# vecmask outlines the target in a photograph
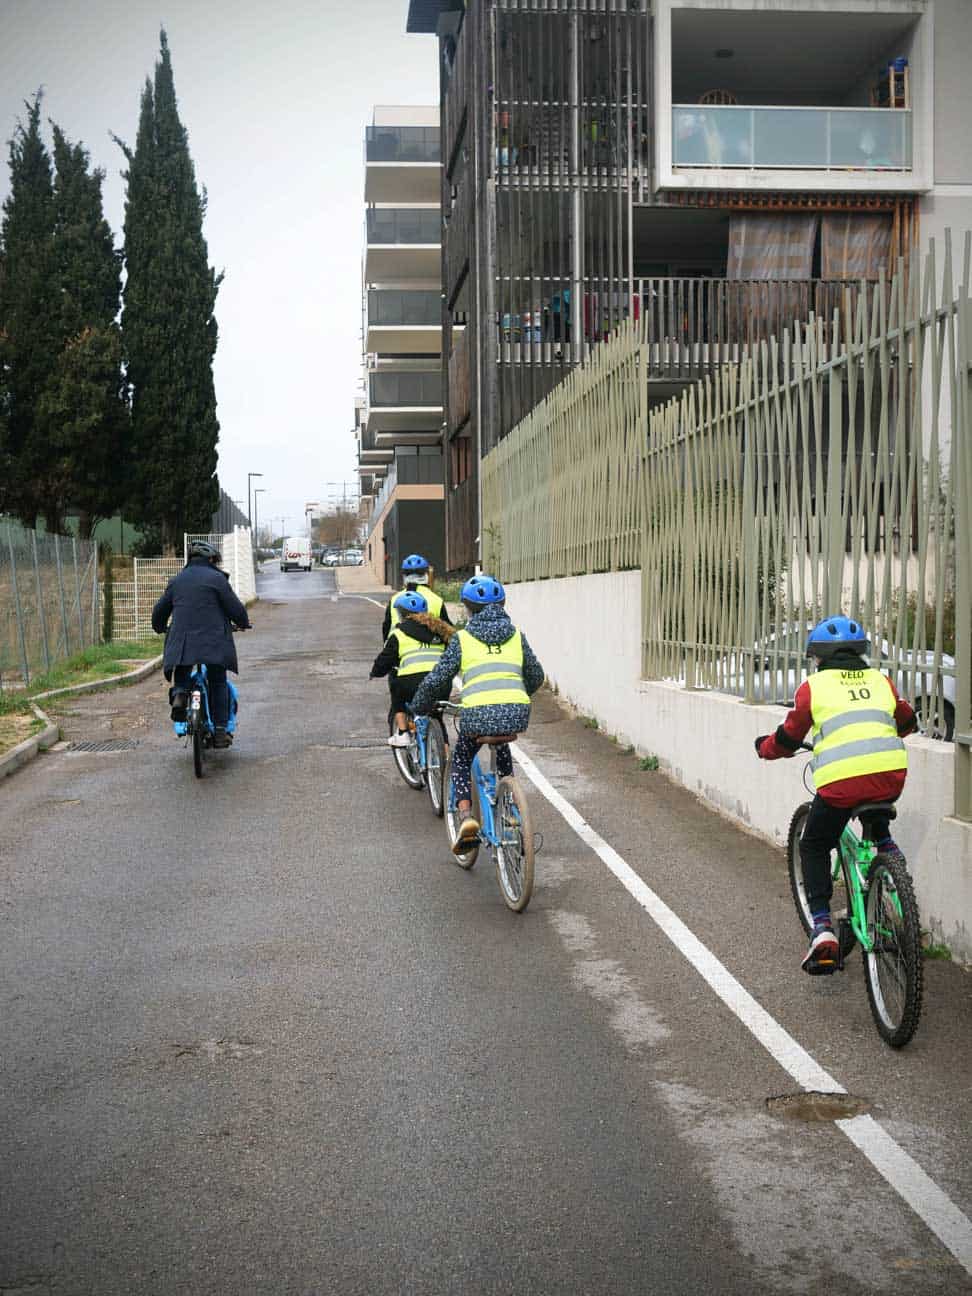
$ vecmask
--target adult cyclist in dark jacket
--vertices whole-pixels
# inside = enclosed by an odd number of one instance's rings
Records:
[[[231,626],[243,630],[252,628],[246,609],[233,590],[226,574],[218,568],[221,553],[212,545],[199,539],[190,544],[187,565],[168,584],[152,612],[152,628],[157,633],[166,633],[163,663],[165,678],[173,682],[170,698],[172,720],[185,720],[189,680],[193,664],[206,664],[209,683],[215,747],[230,746],[231,738],[226,731],[229,714],[228,670],[238,673],[238,660]]]

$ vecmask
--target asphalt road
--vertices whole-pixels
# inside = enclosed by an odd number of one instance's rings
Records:
[[[521,917],[504,908],[487,857],[468,874],[454,866],[426,797],[405,787],[383,742],[387,691],[366,676],[379,644],[380,608],[365,596],[337,596],[331,571],[263,575],[253,633],[240,637],[242,714],[235,748],[214,756],[201,782],[167,721],[162,680],[74,701],[60,717],[66,740],[134,743],[119,752],[52,751],[0,788],[0,1294],[17,1293],[362,1293],[670,1294],[968,1292],[972,1281],[935,1234],[832,1122],[781,1119],[766,1102],[798,1088],[547,800],[523,779],[543,845],[534,900]],[[860,1101],[965,1217],[972,1215],[971,976],[945,963],[927,963],[927,1011],[912,1046],[898,1054],[883,1046],[871,1024],[858,961],[836,979],[811,981],[797,971],[802,945],[778,851],[732,827],[542,693],[523,749],[553,785],[667,903],[787,1031]]]

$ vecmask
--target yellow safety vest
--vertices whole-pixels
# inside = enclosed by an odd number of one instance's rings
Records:
[[[397,626],[392,632],[392,637],[397,639],[399,647],[399,664],[397,668],[398,677],[428,673],[433,669],[440,659],[445,647],[444,643],[422,643],[409,636]]]
[[[485,644],[467,631],[458,631],[461,647],[461,706],[465,708],[491,705],[514,704],[530,704],[523,682],[523,654],[522,637],[519,631],[503,644]]]
[[[421,595],[426,599],[428,613],[435,617],[441,617],[444,603],[441,597],[428,587],[424,585],[418,585],[414,591],[404,588],[396,593],[393,597],[390,604],[392,625],[397,626],[401,620],[401,613],[394,605],[396,600],[402,595],[410,592],[414,592]]]
[[[826,669],[811,675],[808,680],[811,694],[813,758],[811,764],[815,785],[818,790],[837,780],[907,769],[907,752],[898,734],[894,718],[896,700],[888,679],[874,668],[861,670]]]

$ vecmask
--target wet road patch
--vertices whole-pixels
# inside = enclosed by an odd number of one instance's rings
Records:
[[[824,1123],[860,1116],[870,1112],[872,1104],[865,1099],[844,1093],[828,1093],[816,1091],[802,1091],[797,1093],[780,1095],[766,1099],[766,1106],[769,1113],[787,1120],[797,1120],[809,1123]]]

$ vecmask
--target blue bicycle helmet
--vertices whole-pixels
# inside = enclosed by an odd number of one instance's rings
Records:
[[[505,591],[502,585],[488,574],[473,577],[466,581],[462,588],[460,597],[462,602],[476,606],[487,606],[501,603],[505,601]]]
[[[425,558],[418,554],[411,554],[402,560],[401,569],[403,573],[423,573],[427,571],[429,567],[429,563]]]
[[[425,597],[415,592],[409,592],[399,595],[394,602],[394,606],[402,614],[424,613],[428,611],[428,604]]]
[[[870,654],[870,642],[862,627],[855,621],[843,615],[823,619],[810,632],[806,646],[806,655],[824,659],[830,658],[840,650],[850,650],[862,656]]]

